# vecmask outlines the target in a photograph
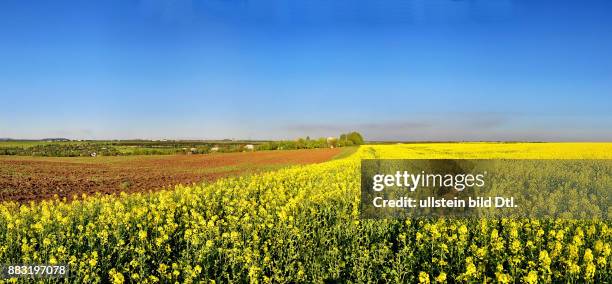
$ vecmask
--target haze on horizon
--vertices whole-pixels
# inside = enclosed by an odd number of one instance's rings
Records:
[[[233,0],[55,1],[10,0],[0,2],[0,137],[35,139],[58,136],[73,139],[283,139],[330,136],[353,130],[362,132],[368,140],[555,141],[612,141],[612,16],[612,1],[411,0],[405,1],[344,0],[332,1]]]

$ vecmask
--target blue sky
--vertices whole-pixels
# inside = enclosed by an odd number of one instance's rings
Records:
[[[360,130],[369,140],[517,140],[612,141],[612,1],[520,1],[498,0],[465,1],[285,0],[244,0],[48,1],[6,0],[0,3],[0,137],[32,138],[59,137],[95,139],[118,138],[229,138],[272,139],[327,136],[350,130]]]

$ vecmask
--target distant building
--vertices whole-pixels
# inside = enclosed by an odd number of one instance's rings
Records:
[[[217,146],[215,146],[211,148],[210,151],[211,152],[218,152],[219,151],[219,147]]]
[[[255,148],[254,145],[250,144],[248,144],[244,146],[244,148],[245,150],[254,151]]]

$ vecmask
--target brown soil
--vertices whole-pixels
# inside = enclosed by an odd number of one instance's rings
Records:
[[[55,195],[71,199],[84,193],[89,194],[97,193],[112,194],[123,192],[151,191],[179,184],[190,184],[205,181],[210,181],[223,177],[274,169],[289,165],[325,162],[338,154],[340,149],[331,149],[298,150],[288,151],[271,151],[200,155],[142,156],[130,156],[86,158],[61,158],[0,156],[0,201],[11,200],[21,202],[51,198]]]

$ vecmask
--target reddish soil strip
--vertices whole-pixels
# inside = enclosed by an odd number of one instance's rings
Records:
[[[69,158],[0,156],[0,201],[13,200],[21,202],[51,198],[56,194],[60,197],[72,198],[83,193],[92,194],[97,192],[108,194],[123,192],[149,191],[180,184],[189,184],[205,181],[210,181],[223,177],[268,170],[290,165],[324,162],[339,154],[340,149],[330,149],[298,150],[288,151],[271,151],[200,155],[142,156],[136,156]]]

